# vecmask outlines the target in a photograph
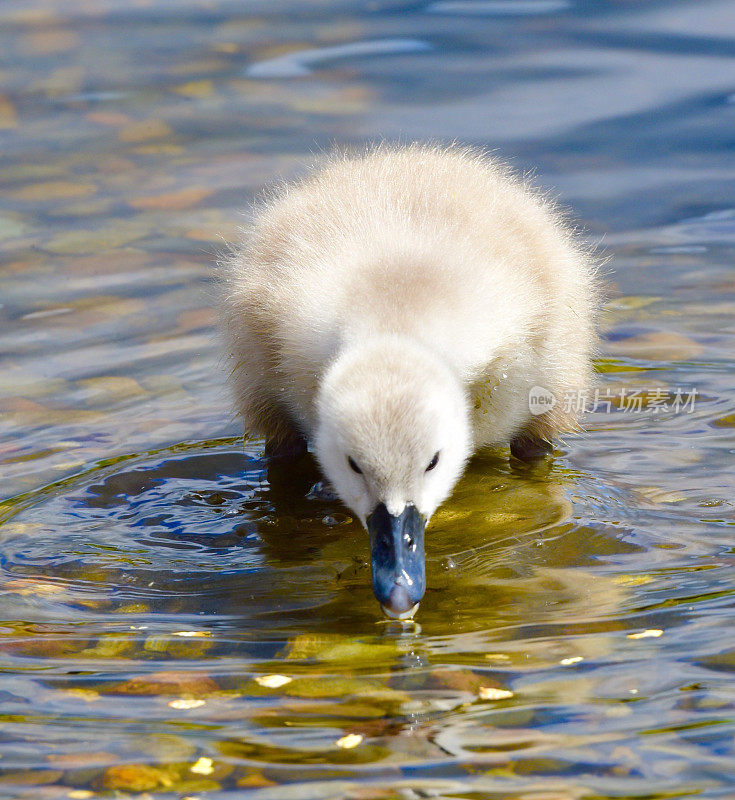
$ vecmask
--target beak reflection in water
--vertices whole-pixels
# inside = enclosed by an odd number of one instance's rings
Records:
[[[399,516],[391,515],[384,503],[380,503],[366,520],[370,536],[373,590],[384,611],[389,617],[403,619],[413,616],[425,592],[424,519],[413,505],[406,506]]]

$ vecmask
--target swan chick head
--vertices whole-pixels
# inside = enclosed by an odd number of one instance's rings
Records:
[[[467,396],[455,374],[435,356],[411,341],[391,337],[349,349],[333,363],[322,380],[318,397],[315,454],[327,479],[343,502],[354,512],[370,533],[373,591],[388,616],[403,618],[412,615],[425,592],[424,528],[434,511],[452,491],[472,450]]]

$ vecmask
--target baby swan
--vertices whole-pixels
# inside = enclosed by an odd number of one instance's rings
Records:
[[[413,614],[425,591],[424,527],[440,503],[451,493],[470,455],[480,447],[510,443],[513,456],[529,459],[550,452],[553,435],[576,426],[575,399],[589,384],[596,286],[591,258],[575,241],[551,205],[489,157],[470,148],[414,145],[403,147],[377,146],[359,155],[336,156],[307,177],[280,190],[263,204],[244,240],[227,265],[224,325],[234,361],[233,378],[237,403],[249,432],[265,434],[268,452],[275,456],[303,452],[309,442],[328,482],[370,532],[373,591],[388,616],[405,617]],[[543,414],[529,404],[531,389],[548,400]]]

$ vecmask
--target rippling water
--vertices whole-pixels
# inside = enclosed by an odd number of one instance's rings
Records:
[[[594,798],[729,798],[735,795],[734,509],[735,197],[735,6],[729,2],[575,2],[571,0],[473,0],[346,2],[107,2],[26,0],[0,7],[0,575],[2,579],[0,797],[83,798],[105,795],[382,800],[433,797],[547,800]],[[566,438],[551,466],[510,466],[504,452],[480,456],[433,522],[427,540],[428,592],[414,624],[383,623],[371,595],[366,537],[346,510],[311,490],[320,477],[312,464],[290,472],[265,468],[260,441],[242,443],[230,409],[211,308],[213,263],[261,185],[296,172],[315,150],[378,137],[458,139],[492,147],[554,192],[609,258],[598,398],[581,434]]]

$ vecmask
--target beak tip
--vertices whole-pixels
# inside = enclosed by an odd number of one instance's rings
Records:
[[[420,603],[417,603],[407,610],[402,612],[396,612],[381,604],[381,608],[384,614],[391,619],[402,620],[408,620],[413,618],[419,607]]]
[[[388,615],[398,619],[404,618],[404,615],[412,614],[414,609],[418,606],[417,600],[421,599],[420,597],[412,596],[407,586],[402,583],[396,583],[392,588],[386,601],[381,598],[381,605],[383,609]]]

